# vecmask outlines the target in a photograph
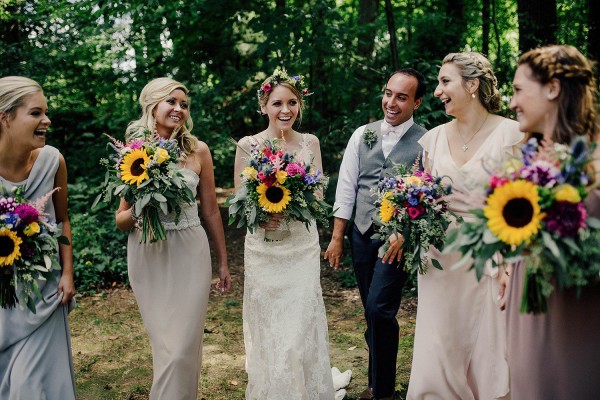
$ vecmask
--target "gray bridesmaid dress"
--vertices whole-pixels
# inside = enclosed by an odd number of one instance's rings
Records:
[[[523,314],[519,312],[524,281],[524,263],[517,263],[511,274],[507,304],[507,325],[508,355],[512,400],[589,400],[599,398],[600,394],[600,307],[600,284],[585,288],[578,299],[574,290],[554,291],[548,301],[548,313],[539,315]],[[586,209],[591,216],[600,217],[600,190],[595,190],[586,199]]]
[[[189,205],[183,204],[179,225],[174,223],[174,215],[162,215],[161,219],[166,230],[167,240],[140,245],[141,232],[136,229],[131,231],[128,240],[128,271],[131,285],[143,320],[151,342],[153,361],[153,382],[150,396],[150,400],[197,400],[203,333],[212,275],[210,252],[207,236],[200,222],[196,203]],[[181,171],[189,187],[195,195],[200,177],[193,171],[183,167]]]
[[[62,295],[58,296],[57,289],[61,271],[56,271],[56,281],[38,282],[45,301],[37,300],[35,315],[26,308],[0,309],[0,399],[7,400],[41,399],[46,400],[68,400],[75,399],[75,385],[67,314],[71,307],[61,304]],[[50,146],[45,146],[40,152],[27,179],[21,182],[10,182],[0,176],[0,184],[9,188],[25,185],[25,197],[32,201],[50,192],[54,187],[55,176],[59,165],[59,150]],[[55,222],[55,212],[53,203],[50,199],[45,209],[50,220]]]

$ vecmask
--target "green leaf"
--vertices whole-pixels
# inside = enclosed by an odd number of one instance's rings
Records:
[[[431,258],[432,265],[437,269],[439,270],[443,270],[443,268],[439,261],[437,259],[433,258]]]
[[[155,200],[166,203],[167,202],[167,198],[161,194],[159,193],[153,193],[152,196]]]

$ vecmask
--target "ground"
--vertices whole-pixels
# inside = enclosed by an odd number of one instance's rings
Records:
[[[77,398],[81,400],[130,400],[147,399],[152,380],[151,349],[131,290],[124,287],[115,287],[100,294],[78,299],[78,307],[70,315],[73,354],[77,387]],[[198,398],[208,400],[243,399],[247,379],[244,367],[245,360],[242,327],[243,261],[243,230],[226,227],[228,259],[234,285],[230,292],[223,294],[214,289],[216,277],[213,282],[204,335],[203,363]],[[322,263],[322,284],[328,319],[331,359],[331,364],[342,370],[351,369],[353,374],[346,399],[355,400],[367,385],[367,352],[363,334],[365,328],[362,305],[356,289],[343,288],[335,272]],[[410,369],[416,310],[416,298],[404,298],[401,309],[397,317],[401,328],[400,347],[398,357],[397,390],[405,394]],[[321,230],[322,246],[326,244],[329,237],[327,230]]]

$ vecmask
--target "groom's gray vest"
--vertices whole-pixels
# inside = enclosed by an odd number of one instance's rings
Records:
[[[379,180],[384,177],[390,172],[394,164],[413,164],[418,155],[422,152],[422,148],[417,142],[427,130],[415,123],[395,145],[387,158],[384,158],[382,147],[381,120],[366,125],[366,129],[371,129],[376,132],[377,140],[371,147],[361,139],[358,152],[359,164],[358,187],[355,209],[355,217],[354,222],[361,233],[365,233],[372,224],[372,217],[375,212],[375,203],[378,197],[370,192],[372,188],[377,188]]]

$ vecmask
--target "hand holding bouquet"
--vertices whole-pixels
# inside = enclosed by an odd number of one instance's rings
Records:
[[[266,140],[261,148],[258,143],[254,143],[248,155],[248,164],[241,174],[242,184],[237,192],[228,198],[227,203],[229,207],[229,224],[233,224],[239,217],[238,227],[246,226],[252,233],[260,223],[267,221],[270,214],[283,214],[284,221],[300,221],[305,223],[308,228],[311,221],[315,220],[327,224],[329,205],[322,200],[322,194],[326,187],[328,179],[309,162],[295,155],[283,151],[278,140]]]
[[[101,159],[101,164],[107,168],[103,190],[94,202],[94,206],[101,200],[107,203],[111,203],[114,196],[120,197],[132,205],[132,217],[140,219],[140,226],[142,233],[141,243],[154,242],[160,240],[166,240],[165,230],[159,216],[161,212],[165,214],[175,211],[175,223],[179,223],[182,203],[190,204],[194,202],[193,194],[187,185],[178,165],[181,156],[181,152],[175,139],[166,139],[146,133],[142,139],[133,140],[125,144],[109,136],[111,140],[110,146],[114,152],[106,159]]]
[[[35,296],[43,300],[38,281],[55,280],[52,270],[61,270],[57,257],[58,242],[69,245],[68,240],[62,236],[58,237],[56,224],[49,223],[44,213],[45,206],[53,191],[34,202],[29,202],[23,197],[23,187],[18,187],[11,191],[0,185],[0,307],[7,309],[11,309],[18,303],[25,305],[35,314]],[[17,296],[17,286],[20,292]]]
[[[429,173],[419,170],[419,160],[412,167],[397,164],[394,176],[385,178],[380,181],[377,190],[378,202],[377,214],[373,221],[379,226],[378,232],[373,236],[385,242],[379,251],[381,258],[390,246],[389,239],[391,235],[401,234],[403,238],[402,251],[402,262],[405,268],[412,273],[425,273],[427,268],[427,260],[426,253],[430,245],[441,250],[446,236],[446,231],[451,221],[450,213],[447,209],[447,203],[442,197],[449,194],[451,189],[443,184],[440,177],[434,178]],[[433,258],[432,263],[437,269],[443,269],[438,261]]]
[[[560,289],[575,287],[579,289],[597,280],[600,273],[600,221],[588,216],[583,201],[589,191],[589,177],[587,169],[591,159],[592,149],[584,139],[576,139],[570,147],[560,144],[538,145],[535,139],[531,139],[523,148],[520,160],[511,160],[501,170],[490,177],[486,203],[484,208],[470,211],[477,217],[476,221],[463,224],[460,230],[449,236],[447,249],[461,252],[464,258],[456,265],[461,265],[473,257],[474,262],[471,268],[476,270],[478,280],[482,276],[485,263],[497,252],[509,263],[516,257],[524,256],[526,267],[521,312],[537,314],[547,312],[547,300],[556,285]]]

